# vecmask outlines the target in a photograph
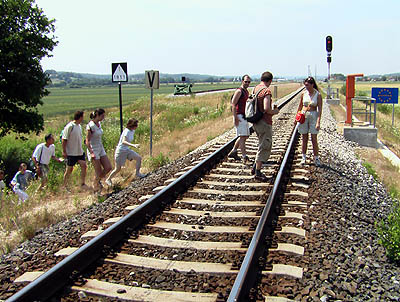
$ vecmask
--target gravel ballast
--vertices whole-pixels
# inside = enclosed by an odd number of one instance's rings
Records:
[[[375,180],[362,165],[362,160],[357,158],[355,150],[361,147],[357,144],[346,140],[336,130],[336,122],[330,114],[329,105],[325,105],[321,122],[321,130],[318,137],[322,167],[310,166],[311,172],[311,185],[309,194],[312,204],[309,208],[309,221],[305,256],[309,266],[304,270],[304,274],[297,291],[290,294],[295,301],[400,301],[400,268],[386,257],[384,248],[378,243],[378,234],[375,227],[375,222],[385,218],[390,211],[393,202],[383,185]],[[308,157],[311,158],[312,150],[308,150]]]

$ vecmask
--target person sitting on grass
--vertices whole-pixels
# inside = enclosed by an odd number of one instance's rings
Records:
[[[131,161],[132,160],[136,160],[136,178],[142,178],[147,175],[140,173],[141,163],[142,159],[140,155],[134,151],[129,148],[130,147],[138,148],[140,146],[137,144],[132,144],[134,137],[134,133],[138,125],[138,120],[134,119],[130,119],[127,124],[126,128],[123,131],[120,137],[119,143],[116,149],[115,154],[115,167],[106,180],[106,184],[111,187],[112,183],[111,179],[120,171],[122,166],[124,166],[127,159]]]
[[[34,174],[31,170],[27,170],[27,166],[25,163],[21,163],[19,167],[19,170],[15,175],[11,182],[11,186],[13,187],[13,191],[17,194],[20,201],[21,202],[22,202],[26,201],[29,197],[29,195],[25,192],[29,182],[31,180],[34,178]]]

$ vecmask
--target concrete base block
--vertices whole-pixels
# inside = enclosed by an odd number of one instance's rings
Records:
[[[343,132],[345,139],[355,142],[363,146],[371,147],[373,148],[377,148],[377,129],[372,126],[364,127],[352,127],[346,126],[343,128]]]
[[[338,99],[333,98],[329,99],[324,99],[328,104],[333,105],[338,105],[340,104],[340,100]]]

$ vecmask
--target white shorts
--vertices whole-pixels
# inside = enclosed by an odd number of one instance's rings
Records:
[[[318,111],[316,110],[314,111],[310,111],[306,112],[305,118],[305,122],[304,123],[299,125],[298,130],[300,134],[308,134],[306,133],[314,134],[318,134],[319,131],[316,128],[316,124],[318,116]]]
[[[126,150],[124,150],[120,151],[120,150],[115,153],[115,160],[118,165],[123,166],[124,166],[127,159],[131,161],[132,160],[141,160],[141,158],[139,154],[134,151],[130,149]]]
[[[18,188],[16,188],[14,187],[13,191],[17,194],[20,201],[22,202],[26,201],[29,197],[27,193],[24,191]]]
[[[248,120],[245,120],[243,115],[242,114],[238,114],[239,124],[236,126],[235,124],[236,131],[236,135],[239,136],[250,136],[249,125],[247,121]]]
[[[101,144],[101,146],[92,146],[92,149],[95,156],[96,161],[97,160],[106,155],[106,153],[104,148]],[[90,161],[92,159],[90,153],[89,149],[87,149],[88,159]]]

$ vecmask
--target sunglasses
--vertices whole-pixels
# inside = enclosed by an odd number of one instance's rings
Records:
[[[251,81],[244,81],[244,83],[251,83]]]

